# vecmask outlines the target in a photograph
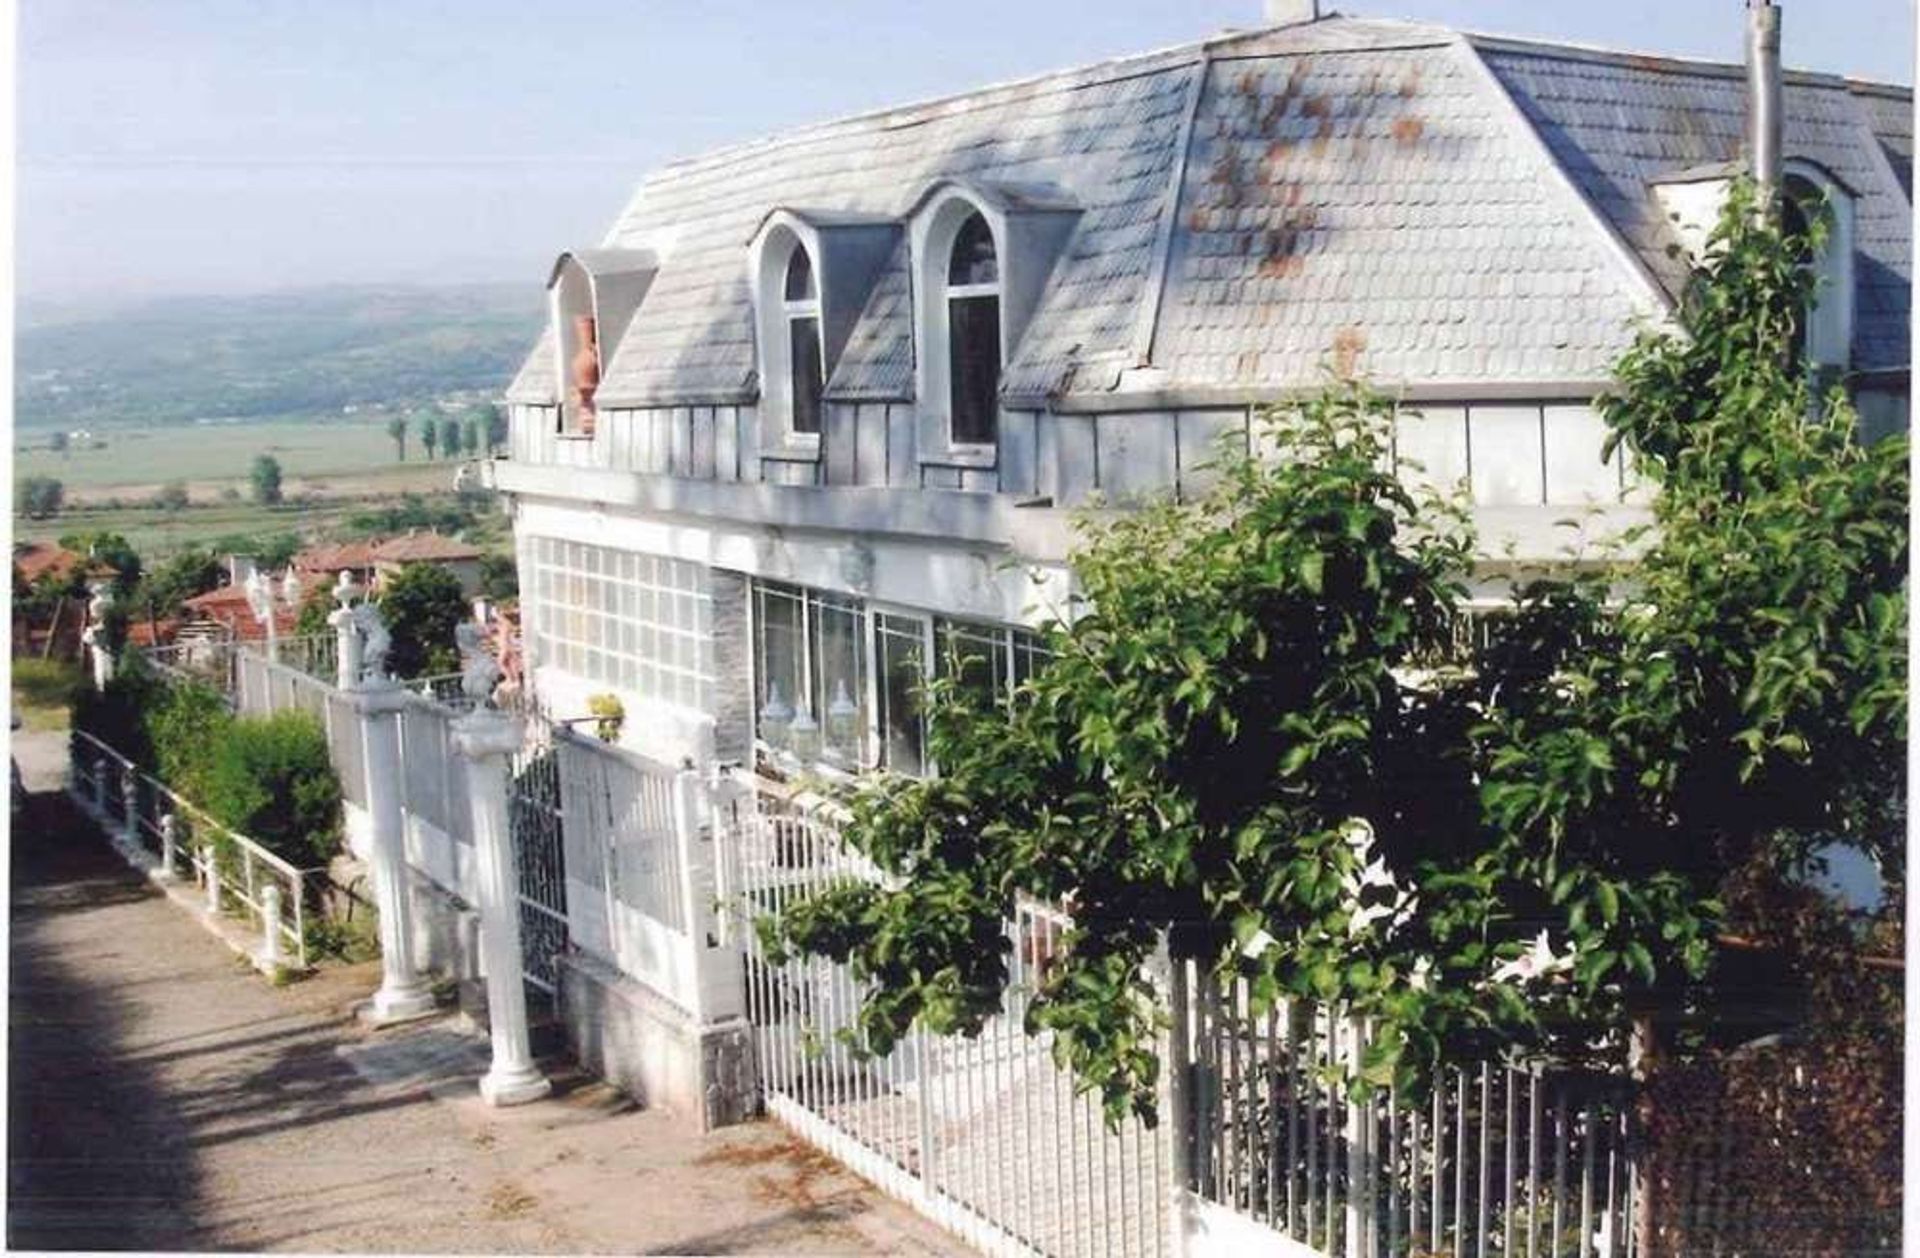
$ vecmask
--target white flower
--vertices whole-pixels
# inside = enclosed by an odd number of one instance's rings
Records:
[[[1432,959],[1426,956],[1422,956],[1416,959],[1409,976],[1408,985],[1412,990],[1423,992],[1429,990],[1431,982]]]
[[[1241,948],[1242,955],[1250,959],[1256,959],[1277,943],[1276,939],[1263,929],[1259,929],[1246,942]]]
[[[1358,907],[1354,909],[1348,923],[1348,932],[1350,937],[1357,936],[1370,929],[1372,922],[1379,919],[1392,917],[1394,910],[1390,905],[1384,904]]]
[[[1565,956],[1556,956],[1551,947],[1547,930],[1543,929],[1533,942],[1529,950],[1518,957],[1508,960],[1495,969],[1491,977],[1493,982],[1526,982],[1571,970],[1575,956],[1570,950]]]

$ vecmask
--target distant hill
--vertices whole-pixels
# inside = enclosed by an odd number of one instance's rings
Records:
[[[455,393],[495,394],[504,389],[539,329],[543,305],[539,291],[520,284],[421,289],[332,288],[243,297],[184,297],[149,300],[114,310],[23,306],[15,342],[15,423],[20,428],[94,429],[194,421],[206,417],[262,418],[339,413],[344,406],[378,404],[407,408]]]

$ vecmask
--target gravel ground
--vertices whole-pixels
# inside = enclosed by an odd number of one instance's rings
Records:
[[[129,870],[56,796],[43,793],[13,826],[8,1239],[11,1248],[147,1250],[223,1249],[380,1252],[964,1253],[966,1248],[771,1124],[754,1124],[703,1137],[669,1113],[640,1111],[621,1095],[556,1063],[556,1098],[521,1108],[494,1111],[473,1090],[485,1046],[442,1021],[377,1032],[358,1026],[346,1011],[378,981],[375,966],[335,968],[284,988],[273,988]],[[14,749],[32,783],[47,785],[59,755],[17,737]]]

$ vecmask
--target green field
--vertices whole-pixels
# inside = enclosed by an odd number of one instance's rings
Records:
[[[69,490],[151,486],[174,480],[197,482],[246,479],[255,456],[268,453],[280,461],[285,479],[398,467],[394,442],[385,432],[385,420],[370,422],[336,418],[114,428],[99,434],[105,449],[73,448],[59,454],[50,451],[44,438],[16,433],[15,477],[50,476],[63,482]],[[409,467],[421,461],[424,454],[415,431],[408,439]]]

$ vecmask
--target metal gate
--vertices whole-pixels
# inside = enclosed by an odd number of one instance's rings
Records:
[[[557,958],[569,948],[564,838],[558,759],[550,730],[530,730],[529,740],[512,759],[509,795],[509,826],[516,868],[523,978],[529,985],[550,996],[557,992]]]
[[[774,966],[761,949],[751,918],[779,914],[798,897],[848,879],[878,880],[878,871],[840,842],[831,806],[760,783],[757,790],[724,792],[720,802],[723,876],[747,962],[747,998],[767,1109],[796,1132],[912,1206],[992,1254],[1145,1256],[1167,1253],[1171,1146],[1167,1124],[1156,1131],[1130,1120],[1117,1133],[1106,1128],[1097,1098],[1084,1094],[1054,1061],[1049,1035],[1028,1036],[1023,1025],[1029,996],[1063,941],[1067,918],[1041,904],[1024,904],[1010,923],[1012,980],[1002,1009],[976,1038],[932,1036],[916,1030],[884,1058],[855,1055],[843,1041],[863,992],[846,967],[813,956]]]

